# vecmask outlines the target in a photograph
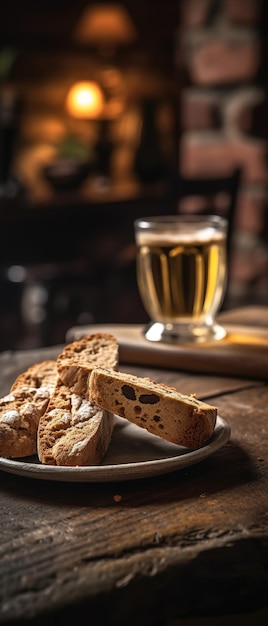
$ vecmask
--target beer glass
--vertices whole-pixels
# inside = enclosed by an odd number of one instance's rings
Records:
[[[215,317],[222,303],[226,288],[227,274],[226,244],[227,220],[217,215],[175,215],[139,218],[134,223],[134,228],[137,251],[137,282],[143,305],[151,320],[145,331],[146,338],[151,341],[178,342],[185,341],[197,342],[223,339],[226,334],[225,329],[215,321]]]

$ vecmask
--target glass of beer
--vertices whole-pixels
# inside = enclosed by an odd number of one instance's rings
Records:
[[[225,329],[217,323],[215,317],[222,303],[226,288],[227,276],[226,242],[227,220],[217,215],[172,215],[135,219],[134,228],[137,251],[137,282],[143,305],[151,321],[145,331],[146,338],[151,341],[176,342],[197,342],[223,339],[226,334]]]

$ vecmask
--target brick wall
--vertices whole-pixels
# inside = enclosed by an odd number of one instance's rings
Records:
[[[261,69],[264,62],[261,29],[262,11],[263,7],[261,0],[180,0],[180,32],[178,40],[178,65],[183,77],[183,84],[181,112],[182,133],[180,153],[181,169],[186,176],[208,175],[229,173],[232,168],[239,165],[243,172],[236,223],[239,230],[248,230],[257,234],[261,233],[266,213],[267,149],[267,129],[262,133],[256,122],[260,110],[266,107],[266,86],[261,79]]]
[[[268,275],[268,261],[262,259],[259,263],[260,250],[268,249],[267,234],[267,167],[268,126],[267,79],[266,73],[267,57],[265,33],[268,12],[265,0],[181,0],[179,4],[180,22],[177,51],[177,65],[182,84],[180,163],[181,170],[188,177],[194,176],[228,174],[236,166],[242,167],[242,182],[239,194],[235,228],[236,249],[247,248],[241,252],[253,251],[257,259],[255,268],[252,253],[247,269],[241,255],[234,260],[233,273],[233,289],[237,292],[245,291],[253,281],[253,274],[261,274],[262,287],[268,292],[268,280],[263,287],[263,274]]]

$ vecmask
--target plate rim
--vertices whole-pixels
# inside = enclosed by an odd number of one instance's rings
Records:
[[[175,471],[192,465],[206,459],[226,444],[230,438],[231,434],[231,429],[229,424],[221,417],[217,416],[216,424],[212,436],[202,447],[195,450],[190,450],[176,456],[162,458],[143,461],[104,465],[72,467],[44,465],[36,462],[30,462],[0,457],[0,470],[17,475],[36,479],[65,482],[110,482],[121,481],[145,478]]]

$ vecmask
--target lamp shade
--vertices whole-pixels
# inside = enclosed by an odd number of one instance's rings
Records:
[[[67,94],[66,101],[66,109],[71,116],[75,118],[92,119],[100,117],[103,111],[104,101],[103,94],[97,83],[89,81],[83,81],[75,83],[71,86]]]
[[[75,29],[74,34],[74,38],[79,44],[88,45],[104,46],[108,45],[113,46],[128,45],[137,37],[136,29],[125,7],[119,4],[112,4],[92,4],[84,9]]]

